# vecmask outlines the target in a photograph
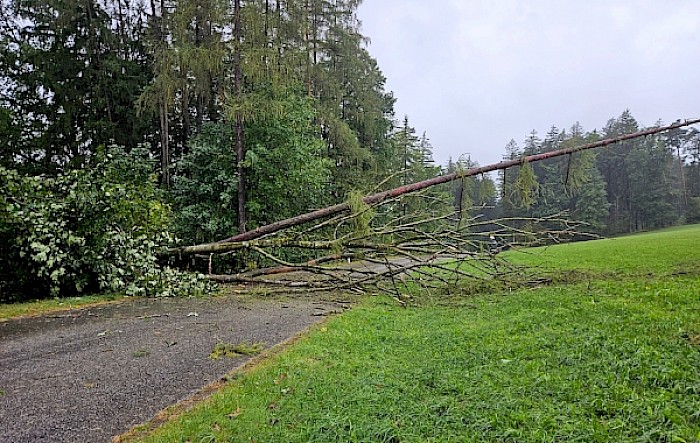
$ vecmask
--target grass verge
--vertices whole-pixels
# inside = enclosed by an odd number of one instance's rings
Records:
[[[53,312],[61,311],[90,306],[111,302],[120,301],[128,297],[117,294],[105,294],[92,296],[57,298],[45,300],[0,304],[0,322],[14,318],[33,316]]]
[[[429,442],[540,441],[627,442],[699,442],[700,438],[700,284],[696,265],[700,262],[700,226],[622,238],[553,247],[518,255],[520,261],[545,267],[555,262],[559,271],[582,271],[587,277],[573,284],[519,290],[468,298],[452,306],[426,305],[404,309],[385,296],[368,299],[362,305],[314,329],[305,339],[228,384],[208,400],[139,441],[148,442]]]

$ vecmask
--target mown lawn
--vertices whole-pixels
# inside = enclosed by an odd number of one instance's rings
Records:
[[[699,442],[700,434],[700,225],[615,239],[559,246],[512,255],[514,260],[543,266],[555,264],[559,270],[584,270],[586,277],[573,284],[527,289],[461,299],[459,303],[402,308],[389,298],[376,297],[314,329],[306,339],[231,382],[211,399],[144,438],[143,442],[504,442],[580,441],[587,442]]]

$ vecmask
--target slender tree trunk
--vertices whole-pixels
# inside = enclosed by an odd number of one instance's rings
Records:
[[[203,91],[198,90],[199,88],[195,87],[194,101],[195,111],[195,133],[200,133],[203,121],[203,106],[204,108]],[[206,22],[201,13],[201,7],[198,5],[195,27],[195,47],[200,47],[204,45],[206,30],[207,29]],[[188,153],[188,146],[183,146],[184,153]],[[209,41],[210,37],[205,39]]]
[[[183,124],[181,142],[182,144],[180,153],[187,154],[188,152],[188,144],[189,138],[191,134],[191,121],[189,109],[190,107],[190,93],[189,88],[187,85],[183,88],[182,95],[182,126]]]
[[[414,183],[365,197],[363,201],[367,204],[375,204],[389,198],[421,190],[433,186],[472,176],[484,174],[493,171],[504,170],[528,163],[535,162],[566,155],[581,151],[607,146],[629,140],[659,133],[672,129],[700,123],[700,118],[677,123],[668,126],[652,128],[570,148],[547,152],[535,155],[508,160],[485,166],[472,168]],[[222,240],[216,243],[249,241],[291,227],[332,215],[348,210],[351,206],[346,202],[259,227],[251,231]],[[171,253],[209,252],[208,248],[192,247],[173,249]]]
[[[307,94],[310,98],[312,95],[311,64],[311,47],[310,43],[311,37],[310,35],[311,7],[309,0],[305,0],[305,14],[306,16],[304,20],[305,26],[305,35],[306,51],[307,53],[305,59],[307,90]]]
[[[161,97],[159,105],[160,138],[161,150],[161,163],[162,183],[168,190],[171,184],[170,169],[169,134],[168,107],[164,97]],[[158,45],[165,45],[165,9],[164,0],[160,0],[160,18],[156,6],[156,0],[150,0],[151,14],[151,27],[154,34],[154,39]]]
[[[199,94],[196,99],[196,108],[195,129],[196,133],[200,133],[203,125],[204,113],[205,103],[203,94]]]
[[[237,202],[237,221],[239,233],[243,233],[247,231],[246,202],[246,186],[244,162],[245,158],[245,148],[244,143],[243,120],[240,109],[235,116],[236,143],[237,167],[238,179]],[[234,28],[236,44],[234,59],[234,86],[239,104],[242,99],[242,58],[241,54],[242,36],[241,0],[234,0]]]
[[[160,135],[161,149],[161,159],[162,181],[163,185],[169,190],[171,182],[170,171],[169,135],[168,118],[168,110],[166,102],[161,99],[159,110],[160,123],[161,131]]]
[[[277,30],[275,34],[275,40],[274,44],[277,49],[277,74],[280,75],[282,71],[281,63],[283,51],[281,42],[282,40],[282,8],[280,0],[276,0],[275,4],[277,19],[276,27],[277,25]]]
[[[118,22],[119,48],[119,50],[124,60],[128,60],[129,58],[126,48],[126,34],[125,36],[126,29],[126,25],[121,0],[116,1],[117,6]]]
[[[243,124],[241,115],[240,114],[236,116],[236,142],[238,165],[237,163],[238,181],[237,199],[238,205],[238,228],[240,233],[243,233],[247,231],[246,202],[246,186],[244,162],[245,156],[243,133]]]
[[[160,43],[162,36],[159,21],[157,14],[156,5],[155,0],[150,0],[151,14],[151,28],[154,35],[154,40]]]
[[[681,148],[679,145],[677,148],[677,155],[678,159],[680,180],[683,194],[682,207],[682,213],[686,213],[688,206],[688,192],[685,174],[684,165],[683,159],[681,153]]]

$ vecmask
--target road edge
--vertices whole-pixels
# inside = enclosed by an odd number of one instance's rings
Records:
[[[274,345],[229,371],[217,380],[206,385],[187,397],[163,409],[157,413],[149,420],[135,426],[123,433],[112,437],[111,443],[131,443],[147,436],[165,424],[171,422],[192,409],[206,401],[214,394],[218,392],[231,381],[256,369],[262,364],[281,353],[307,336],[314,330],[320,327],[332,319],[343,314],[343,312],[333,312],[320,321],[311,325],[292,336]]]

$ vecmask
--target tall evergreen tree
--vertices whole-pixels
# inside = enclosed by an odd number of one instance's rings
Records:
[[[147,124],[136,119],[133,103],[139,91],[147,81],[147,67],[138,43],[126,45],[119,32],[126,35],[127,31],[117,29],[108,13],[95,0],[22,0],[12,2],[0,19],[0,78],[5,86],[1,89],[0,107],[11,110],[9,121],[13,158],[22,166],[38,171],[49,172],[72,165],[80,166],[94,153],[97,146],[114,143],[133,146],[144,140]]]
[[[169,186],[171,182],[171,161],[187,151],[187,142],[192,133],[199,131],[205,121],[217,121],[220,117],[220,108],[217,97],[220,92],[217,88],[224,80],[223,66],[226,54],[223,33],[228,21],[228,3],[221,0],[196,1],[190,0],[177,0],[167,4],[164,0],[158,5],[152,1],[149,18],[150,26],[150,46],[154,60],[153,80],[139,97],[140,110],[154,112],[159,118],[160,151],[162,178],[164,185]]]
[[[636,140],[619,143],[601,151],[597,157],[597,165],[602,174],[607,187],[610,210],[607,224],[610,233],[630,232],[633,228],[631,191],[627,159],[629,154],[635,149]],[[603,138],[610,138],[624,134],[639,131],[639,125],[629,110],[625,110],[618,118],[609,120],[602,132]]]

